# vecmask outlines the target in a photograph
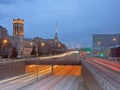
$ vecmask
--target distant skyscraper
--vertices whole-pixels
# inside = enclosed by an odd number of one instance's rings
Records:
[[[18,18],[19,19],[13,19],[13,35],[14,41],[14,45],[16,48],[18,52],[18,54],[22,56],[24,53],[24,20],[22,20]]]

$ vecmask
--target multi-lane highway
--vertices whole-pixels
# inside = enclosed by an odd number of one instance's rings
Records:
[[[37,74],[35,73],[33,74],[29,74],[22,76],[24,77],[16,78],[15,80],[15,76],[13,79],[7,80],[3,82],[4,81],[0,81],[0,90],[15,90],[20,87],[21,87],[30,83],[36,81]],[[50,66],[47,66],[39,68],[40,69],[38,73],[39,78],[42,78],[50,74],[51,70],[51,67]]]
[[[120,73],[120,64],[115,62],[113,62],[107,59],[105,59],[94,57],[86,57],[88,56],[84,53],[86,52],[82,52],[81,54],[80,52],[80,57],[85,59],[85,61],[93,65],[96,64],[100,65],[106,68],[107,69],[109,69],[116,72]]]
[[[80,80],[80,67],[78,66],[57,66],[54,72],[54,74],[44,78],[45,79],[43,79],[39,81],[24,87],[20,88],[19,90],[77,90],[78,88],[78,87]]]
[[[102,90],[109,90],[107,89],[106,88],[111,88],[110,90],[120,90],[120,85],[119,87],[120,83],[120,64],[116,62],[110,61],[111,60],[96,57],[88,56],[87,55],[82,53],[81,55],[80,53],[80,57],[83,58],[83,61],[86,65],[88,69],[91,68],[92,68],[91,73],[95,75],[95,77],[101,86],[103,88],[105,88],[105,89]],[[96,71],[96,75],[95,73]],[[104,82],[104,86],[103,85]]]
[[[27,74],[19,76],[16,76],[16,77],[1,81],[0,82],[0,90],[51,90],[49,89],[54,90],[77,90],[78,88],[79,82],[80,84],[81,67],[79,66],[62,66],[54,65],[54,69],[53,73],[51,73],[52,69],[51,65],[46,66],[44,65],[27,65],[26,68],[26,72]],[[73,52],[69,52],[59,55],[45,57],[41,57],[38,59],[44,59],[44,60],[53,58],[54,60],[54,58],[58,60],[59,60],[60,57],[60,60],[65,60],[65,62],[68,58],[73,60],[75,55],[70,55],[74,53],[79,53],[75,51],[71,51]],[[15,60],[1,61],[0,63],[7,63],[13,61],[20,61],[25,59],[18,59],[20,60]],[[30,59],[32,59],[31,57]],[[33,59],[35,59],[34,57]]]
[[[80,82],[80,66],[54,66],[54,72],[55,73],[51,74],[51,66],[38,66],[39,71],[38,76],[39,76],[39,80],[37,82],[36,76],[37,78],[36,70],[34,70],[34,68],[37,66],[33,65],[34,66],[30,65],[31,66],[27,66],[28,70],[27,72],[32,73],[27,75],[26,75],[22,77],[8,81],[0,83],[0,90],[51,90],[49,89],[54,90],[77,90],[79,82]],[[33,70],[31,72],[31,69],[33,66]]]
[[[116,72],[120,73],[120,64],[118,63],[113,62],[106,59],[97,58],[93,57],[95,58],[86,58],[86,60],[88,63],[92,63],[92,64],[96,63],[97,64],[105,67],[106,68]]]

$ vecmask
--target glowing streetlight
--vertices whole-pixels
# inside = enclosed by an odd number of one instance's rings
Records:
[[[99,46],[100,51],[102,51],[102,49],[101,42],[99,40],[97,43]]]
[[[33,44],[31,41],[30,43],[31,47]]]
[[[43,47],[45,46],[45,43],[42,42],[41,45]],[[44,48],[42,48],[42,56],[43,54],[43,50]]]
[[[45,44],[46,43],[41,43],[42,48]]]
[[[8,42],[5,38],[3,41],[3,44],[6,44]]]
[[[100,40],[99,42],[97,42],[98,45],[102,45],[101,44]]]
[[[111,40],[115,41],[118,39],[114,38]]]
[[[2,54],[2,48],[3,50],[4,45],[8,43],[7,39],[4,39],[3,42],[1,49],[1,56]]]
[[[58,47],[61,47],[61,44],[58,44]]]

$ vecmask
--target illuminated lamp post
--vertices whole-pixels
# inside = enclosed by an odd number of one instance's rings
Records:
[[[30,48],[34,45],[32,44],[34,43],[30,42],[30,46],[32,46]],[[29,48],[29,54],[31,54],[30,51],[31,51]]]
[[[2,50],[4,46],[4,45],[8,43],[7,39],[4,39],[2,43],[3,43],[1,49],[1,57],[2,55]]]
[[[112,40],[114,43],[115,46],[116,44],[117,39],[115,38],[114,38]]]
[[[99,49],[101,52],[101,42],[99,40],[97,43],[99,45]]]
[[[58,44],[58,47],[61,47],[61,44]]]
[[[53,47],[52,42],[50,42],[49,50],[50,52],[50,57],[52,55]]]
[[[41,43],[42,51],[42,57],[43,55],[43,49],[45,45],[45,43]]]
[[[58,48],[59,48],[58,50],[62,50],[60,48],[61,47],[61,44],[58,44]],[[61,51],[58,52],[61,53]]]
[[[111,39],[114,41],[116,41],[116,38]]]

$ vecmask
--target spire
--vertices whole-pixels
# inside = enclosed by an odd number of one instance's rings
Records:
[[[58,31],[57,26],[57,20],[56,22],[55,33],[59,32]]]
[[[54,37],[55,42],[58,42],[58,35],[57,34],[58,30],[57,26],[57,22],[56,20],[55,32],[55,39]]]

